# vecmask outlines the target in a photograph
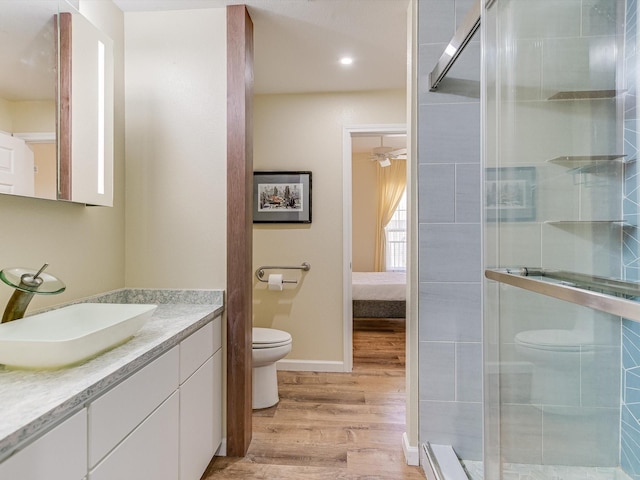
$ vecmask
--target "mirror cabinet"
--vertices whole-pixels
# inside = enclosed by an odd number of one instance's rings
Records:
[[[113,41],[87,20],[74,5],[64,0],[6,0],[0,3],[0,42],[11,47],[0,50],[0,193],[107,206],[112,206],[113,199]]]

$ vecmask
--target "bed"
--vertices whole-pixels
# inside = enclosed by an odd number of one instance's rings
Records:
[[[406,310],[406,274],[402,272],[352,272],[352,285],[353,317],[361,318],[365,317],[374,318],[404,318]]]

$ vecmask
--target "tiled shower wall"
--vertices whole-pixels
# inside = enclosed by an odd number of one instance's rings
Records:
[[[418,180],[419,210],[419,395],[420,443],[450,444],[463,459],[482,460],[482,352],[481,285],[482,277],[480,165],[480,45],[478,33],[462,54],[436,92],[429,92],[428,76],[472,4],[473,0],[418,0],[419,61],[419,90],[418,144],[419,164]]]
[[[640,239],[638,229],[638,217],[640,213],[640,186],[637,161],[638,155],[637,100],[637,67],[636,52],[637,32],[637,0],[627,0],[625,47],[625,90],[624,107],[625,115],[624,152],[628,161],[625,167],[625,176],[623,209],[625,222],[629,225],[623,230],[623,262],[625,278],[632,281],[640,281]],[[634,480],[640,479],[640,398],[640,324],[624,319],[622,329],[622,354],[623,382],[621,424],[621,464],[624,470],[631,475]]]

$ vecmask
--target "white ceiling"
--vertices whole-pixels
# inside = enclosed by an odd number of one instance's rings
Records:
[[[256,93],[288,93],[345,91],[405,88],[407,67],[407,11],[409,0],[244,0],[254,24],[254,88]],[[144,11],[220,7],[239,3],[231,0],[113,0],[123,11]],[[354,63],[348,67],[340,66],[339,59],[346,55],[353,57]]]
[[[254,25],[254,89],[257,94],[275,93],[331,92],[406,88],[407,62],[407,11],[409,0],[245,0]],[[145,11],[221,7],[239,2],[230,0],[113,0],[124,11]],[[377,132],[352,136],[352,153],[371,153],[375,147],[384,146],[399,148],[406,147],[406,135],[384,135]],[[346,68],[338,63],[342,56],[351,56],[355,62]]]
[[[377,147],[390,147],[394,149],[404,148],[407,146],[406,141],[406,134],[394,134],[372,133],[368,133],[364,134],[352,134],[352,153],[371,153]]]
[[[354,91],[405,88],[407,69],[407,11],[409,0],[244,0],[254,24],[254,88],[256,93],[288,93]],[[0,12],[0,41],[14,48],[0,50],[0,64],[5,66],[0,74],[0,96],[9,100],[54,98],[55,88],[55,72],[53,15],[57,10],[57,2],[38,0],[2,1]],[[222,8],[230,4],[236,4],[239,0],[113,0],[124,12],[206,8]],[[381,144],[381,135],[367,135],[353,139],[354,152],[367,152]],[[384,146],[403,147],[404,137],[386,137]],[[354,58],[353,64],[347,67],[340,65],[339,59],[346,54]]]

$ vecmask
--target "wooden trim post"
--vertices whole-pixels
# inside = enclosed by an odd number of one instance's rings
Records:
[[[227,455],[233,457],[244,456],[249,448],[252,436],[252,260],[253,131],[252,120],[253,74],[253,25],[245,5],[227,5],[227,307]]]

